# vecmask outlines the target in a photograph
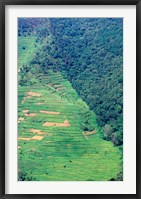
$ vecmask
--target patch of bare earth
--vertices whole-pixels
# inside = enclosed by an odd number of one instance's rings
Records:
[[[38,132],[38,136],[39,135],[45,134],[45,132]]]
[[[19,122],[24,121],[24,119],[25,118],[21,117],[18,119],[18,123],[21,123]]]
[[[20,140],[28,141],[32,138],[25,138],[21,137],[17,139]]]
[[[41,94],[37,92],[27,92],[28,97],[29,96],[34,96],[32,97],[37,96],[41,96]]]
[[[30,110],[22,110],[23,113],[26,113]]]
[[[44,132],[40,130],[36,129],[30,129],[30,131],[28,132],[34,133],[38,133],[36,134],[41,135],[41,134],[44,135],[42,134],[50,135],[50,133]]]
[[[36,136],[38,135],[34,136],[31,138],[25,138],[21,137],[17,139],[19,140],[27,141],[34,140],[41,140],[45,137],[41,136]]]
[[[34,136],[30,139],[35,140],[41,140],[45,137],[41,136]]]
[[[52,88],[52,84],[48,83],[50,84],[47,84],[48,89],[49,88]]]
[[[52,114],[57,115],[61,113],[59,112],[47,111],[42,110],[38,112],[46,114]]]
[[[23,121],[25,119],[23,117],[18,119],[19,121]]]
[[[50,122],[46,122],[42,125],[45,126],[52,126],[63,127],[67,127],[71,125],[69,124],[68,120],[65,120],[64,123],[58,123]]]
[[[30,131],[28,132],[36,133],[40,132],[40,130],[34,129],[30,129]]]
[[[68,120],[64,120],[64,124],[69,124]]]
[[[23,114],[28,117],[33,117],[37,115],[36,113],[29,113],[27,114]]]
[[[52,85],[56,88],[62,87],[62,86],[58,84],[57,84]]]
[[[88,137],[86,136],[93,135],[96,133],[96,130],[95,130],[88,132],[84,132],[82,133],[87,140],[88,140]]]
[[[18,149],[23,148],[20,146],[18,146]]]
[[[83,132],[83,134],[88,135],[92,135],[96,133],[96,130],[92,130],[94,131],[87,132]]]
[[[23,99],[22,104],[28,99],[29,99],[35,96],[39,96],[37,97],[41,96],[41,94],[37,92],[27,92],[26,95],[28,96],[24,97],[24,101]]]

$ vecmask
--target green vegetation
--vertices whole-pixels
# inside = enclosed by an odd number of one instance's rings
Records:
[[[36,49],[34,44],[35,38],[36,37],[32,36],[27,37],[21,36],[22,37],[18,37],[18,66],[21,66],[21,67],[29,63],[29,62],[32,58],[33,54]],[[21,68],[19,67],[17,67],[19,68]]]
[[[58,54],[59,48],[59,44],[57,45],[52,31],[49,19],[21,19],[19,21],[19,27],[18,32],[19,36],[18,41],[18,66],[19,70],[18,77],[18,136],[18,162],[19,174],[18,179],[21,181],[65,181],[95,181],[122,180],[122,156],[121,147],[118,147],[111,142],[111,131],[113,134],[113,130],[110,124],[105,124],[102,129],[97,120],[97,116],[89,107],[86,103],[87,100],[81,98],[76,91],[73,87],[75,83],[71,82],[68,71],[64,69],[64,64],[66,61],[66,66],[70,66],[67,60],[64,62],[62,55]],[[91,90],[84,86],[84,93]],[[106,140],[102,140],[104,136]],[[71,79],[75,82],[74,78]],[[84,79],[86,78],[84,74]]]
[[[23,101],[26,96],[26,93],[31,91],[40,93],[41,97],[34,97],[27,99],[24,103],[19,105],[19,116],[25,118],[25,120],[19,123],[19,137],[30,138],[37,133],[29,132],[32,128],[40,130],[46,134],[40,135],[45,137],[41,140],[31,140],[27,141],[19,140],[18,145],[22,147],[19,150],[19,168],[24,171],[30,174],[32,170],[31,176],[38,180],[97,180],[108,180],[115,177],[120,170],[119,164],[121,155],[119,150],[110,142],[102,140],[100,136],[100,132],[95,120],[95,117],[87,107],[83,101],[79,98],[67,80],[62,80],[60,83],[61,87],[65,84],[66,91],[62,97],[59,92],[55,90],[53,86],[44,88],[44,86],[39,85],[39,87],[35,86],[31,87],[31,86],[19,87],[19,101]],[[50,122],[63,123],[66,119],[69,121],[70,127],[46,127],[42,125],[46,122]],[[82,134],[85,128],[82,125],[89,121],[88,129],[92,131],[95,128],[97,132],[95,135],[88,136],[88,141]],[[40,113],[40,110],[55,111],[62,113],[58,115],[45,114]],[[29,113],[36,113],[36,117],[25,117],[21,110],[29,110]],[[55,74],[52,78],[56,75],[59,76],[59,74]],[[71,94],[71,98],[69,98],[70,92]],[[40,102],[44,104],[36,104]]]
[[[80,96],[89,106],[97,115],[97,120],[98,124],[102,127],[103,131],[103,138],[107,140],[111,140],[114,144],[118,146],[123,144],[123,83],[123,76],[122,72],[123,60],[123,20],[119,18],[61,18],[52,18],[50,20],[52,25],[51,27],[51,31],[54,36],[54,40],[57,47],[57,51],[56,53],[58,57],[63,59],[63,64],[59,67],[60,71],[64,71],[72,85],[76,90]],[[109,126],[110,132],[106,135],[105,129],[107,129],[107,125]]]

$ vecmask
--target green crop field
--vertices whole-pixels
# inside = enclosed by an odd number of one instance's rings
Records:
[[[31,58],[36,50],[35,45],[35,37],[33,36],[28,37],[24,37],[20,36],[22,37],[18,37],[18,68],[21,68],[21,66],[27,64],[31,59]]]
[[[96,121],[96,115],[91,111],[87,105],[78,95],[68,80],[64,78],[60,72],[54,72],[50,69],[47,76],[42,73],[38,74],[38,78],[32,74],[31,76],[34,80],[34,84],[24,86],[18,85],[18,160],[19,180],[56,181],[107,181],[117,176],[121,169],[121,152],[118,147],[115,147],[112,142],[103,140],[101,136],[101,130]],[[19,67],[29,63],[37,49],[35,46],[35,37],[19,37],[18,50],[18,59]],[[88,124],[92,123],[94,128],[95,132],[91,134],[85,134],[82,127],[87,123]],[[85,118],[87,115],[89,119]]]

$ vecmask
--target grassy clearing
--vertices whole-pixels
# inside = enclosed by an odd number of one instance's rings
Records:
[[[86,103],[81,99],[68,81],[58,72],[54,72],[50,70],[47,76],[38,73],[38,78],[36,78],[36,83],[31,86],[18,86],[18,117],[23,119],[19,119],[18,128],[18,167],[20,173],[27,173],[28,176],[32,177],[32,180],[47,181],[106,181],[112,178],[115,178],[120,171],[121,157],[120,150],[116,147],[114,147],[112,143],[101,139],[99,126],[97,125],[94,113],[92,115],[90,119],[93,123],[96,134],[87,135],[87,140],[83,133],[82,123],[85,119],[85,113],[91,113]],[[34,45],[35,38],[23,38],[19,37],[19,64],[22,65],[29,62],[30,58],[34,53],[36,51]],[[62,126],[43,126],[45,122],[63,123],[66,119],[70,125],[66,127]],[[49,112],[57,112],[60,114],[49,114]],[[26,50],[21,49],[24,43]],[[34,116],[28,117],[28,114],[35,114]],[[46,110],[48,114],[41,112]],[[27,138],[27,140],[21,139],[19,138]]]

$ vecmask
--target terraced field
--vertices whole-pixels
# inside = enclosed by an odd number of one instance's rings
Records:
[[[110,142],[106,141],[101,138],[101,129],[97,124],[95,115],[89,108],[85,102],[79,97],[77,93],[72,87],[69,81],[62,76],[61,73],[50,70],[47,76],[39,74],[35,84],[28,86],[18,86],[18,160],[19,176],[26,176],[25,180],[54,181],[106,181],[116,177],[120,171],[121,157],[119,149]],[[82,129],[82,124],[85,119],[84,117],[85,113],[90,113],[92,122],[95,126],[94,130],[89,132],[84,132]],[[28,64],[28,55],[22,53],[22,49],[19,54],[20,65],[24,64],[25,60],[20,57],[26,56],[26,61]],[[33,48],[34,39],[26,42],[27,49],[29,44],[34,52]],[[19,41],[19,46],[23,46],[22,37]],[[44,84],[39,80],[46,79],[46,84]],[[28,51],[24,51],[24,53],[29,53]]]
[[[33,56],[35,51],[36,51],[35,44],[35,37],[33,36],[28,37],[24,37],[20,36],[22,37],[18,37],[18,68],[21,68],[22,66],[22,65],[26,64],[30,61],[32,56]]]

